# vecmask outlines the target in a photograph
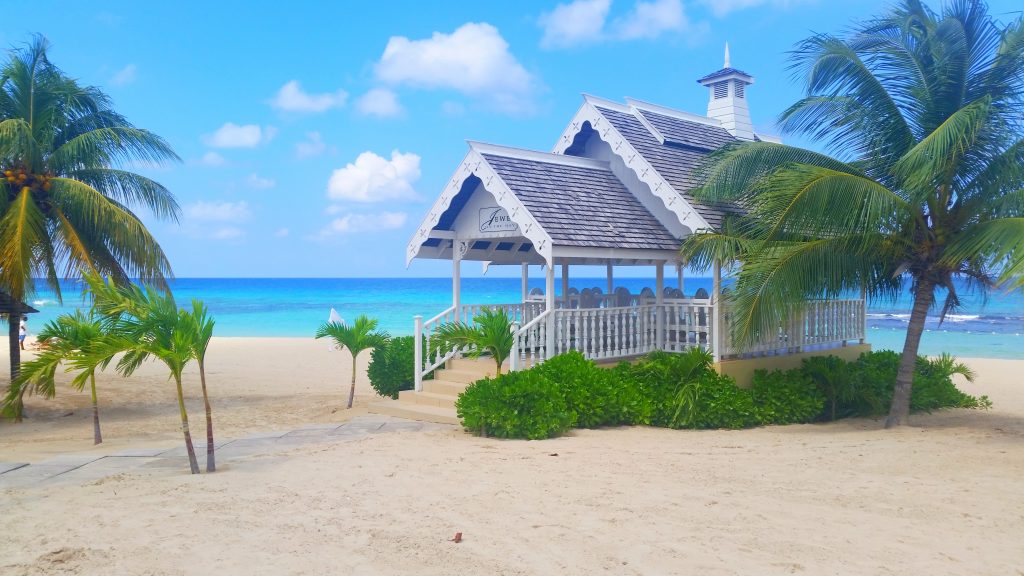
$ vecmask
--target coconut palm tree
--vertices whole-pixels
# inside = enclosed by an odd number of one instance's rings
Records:
[[[162,286],[172,270],[160,246],[133,211],[140,207],[160,218],[177,219],[180,210],[172,194],[159,183],[122,168],[133,163],[157,164],[180,159],[161,137],[135,127],[113,109],[109,97],[96,87],[84,86],[67,76],[47,58],[48,41],[38,36],[26,48],[14,51],[0,69],[0,290],[19,303],[34,289],[33,277],[43,278],[60,298],[59,278],[77,274],[79,270],[93,270],[126,283],[130,277]],[[20,363],[20,352],[16,344],[18,314],[10,315],[12,381]]]
[[[65,371],[79,370],[71,385],[81,391],[89,381],[93,413],[94,445],[102,442],[95,376],[97,369],[105,369],[119,348],[111,344],[116,338],[109,337],[100,322],[94,315],[77,311],[71,314],[65,314],[46,324],[39,334],[39,341],[46,346],[36,358],[24,364],[18,377],[12,384],[4,401],[4,410],[17,414],[11,407],[20,405],[24,394],[39,394],[48,399],[56,396],[55,373],[58,365],[65,364]]]
[[[495,362],[497,376],[501,374],[502,365],[511,353],[514,340],[514,336],[511,330],[512,322],[505,310],[498,309],[484,308],[473,319],[473,324],[462,322],[454,322],[445,324],[439,327],[436,338],[441,341],[461,347],[468,348],[466,354],[471,357],[479,357],[485,354],[489,354]]]
[[[798,44],[792,55],[792,67],[806,83],[806,96],[782,113],[779,123],[784,132],[819,140],[833,156],[764,141],[731,145],[713,156],[704,171],[705,185],[694,194],[702,202],[734,202],[746,210],[716,233],[693,235],[683,245],[683,255],[699,268],[706,269],[715,261],[740,263],[728,303],[732,310],[734,336],[742,341],[771,330],[809,298],[829,298],[863,290],[870,298],[893,297],[909,282],[913,303],[887,427],[904,424],[908,415],[913,372],[927,313],[936,306],[941,318],[960,304],[956,278],[983,292],[997,286],[1013,289],[1024,287],[1024,145],[1021,110],[1024,106],[1024,18],[1002,25],[992,18],[981,0],[951,0],[937,14],[917,0],[906,0],[885,14],[858,26],[844,36],[816,35]],[[937,305],[936,292],[945,290],[944,301]]]
[[[356,377],[357,373],[356,360],[361,351],[383,345],[388,341],[389,335],[385,332],[376,330],[379,322],[375,319],[371,319],[364,315],[359,315],[351,327],[339,322],[330,322],[322,324],[318,329],[315,336],[317,339],[329,337],[340,347],[348,350],[352,358],[352,373],[347,408],[352,408],[354,398]]]
[[[197,299],[193,299],[191,312],[186,311],[186,315],[191,322],[189,335],[192,341],[193,349],[193,354],[198,364],[206,418],[207,450],[207,472],[214,472],[216,468],[215,461],[212,412],[207,391],[205,372],[205,357],[213,332],[215,321],[209,314],[208,310],[203,302]]]

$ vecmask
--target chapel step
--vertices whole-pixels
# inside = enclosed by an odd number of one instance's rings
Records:
[[[460,422],[454,408],[444,408],[422,404],[416,404],[404,403],[398,400],[392,400],[388,399],[372,403],[368,406],[369,412],[407,419],[434,423],[458,425]]]
[[[441,380],[457,383],[467,384],[467,385],[487,377],[494,374],[493,367],[490,373],[486,373],[482,371],[467,370],[461,369],[442,369],[435,372],[435,378]]]
[[[420,404],[437,407],[454,409],[457,396],[453,395],[432,393],[428,392],[417,392],[412,390],[400,391],[398,401],[404,404]]]
[[[466,388],[469,384],[461,382],[455,382],[438,379],[432,380],[424,380],[422,385],[424,392],[454,396],[456,397],[464,392]]]

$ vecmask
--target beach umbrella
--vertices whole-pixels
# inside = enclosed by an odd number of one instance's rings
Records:
[[[329,314],[328,323],[336,323],[340,324],[344,327],[346,325],[344,320],[336,310],[332,307]],[[341,348],[335,343],[329,344],[328,350],[338,350]]]

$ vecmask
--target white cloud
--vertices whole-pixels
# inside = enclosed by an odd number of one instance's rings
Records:
[[[226,164],[226,159],[220,154],[213,151],[209,151],[203,155],[199,161],[201,165],[210,166],[221,166]]]
[[[417,198],[413,185],[420,177],[420,157],[413,153],[404,153],[394,150],[389,160],[369,151],[361,153],[354,162],[333,171],[327,186],[328,197],[334,200],[361,202],[376,202]]]
[[[382,212],[374,214],[349,214],[335,219],[319,232],[321,237],[396,229],[402,227],[407,219],[407,214],[403,212]]]
[[[725,16],[732,12],[765,5],[775,8],[785,9],[800,5],[812,4],[817,2],[817,0],[699,0],[700,4],[710,8],[712,12],[715,16],[720,18]]]
[[[250,188],[259,189],[268,189],[274,187],[276,183],[273,179],[262,177],[255,173],[251,173],[246,179],[246,183]]]
[[[397,98],[396,94],[392,91],[384,88],[377,88],[369,91],[359,98],[356,104],[357,110],[364,115],[382,117],[392,117],[402,115],[403,109]]]
[[[544,30],[541,48],[564,48],[601,41],[623,41],[656,38],[668,32],[702,34],[707,25],[703,23],[695,25],[688,19],[681,0],[637,0],[630,11],[608,23],[610,0],[576,0],[570,3],[558,5],[552,12],[541,15],[537,22]],[[725,0],[734,2],[767,1],[763,0]],[[774,0],[779,1],[801,1],[797,0]]]
[[[227,240],[239,238],[245,234],[244,230],[236,227],[224,227],[214,230],[209,236],[210,238],[218,240]]]
[[[567,4],[559,4],[551,12],[542,14],[538,19],[538,23],[544,31],[544,35],[541,41],[541,48],[559,48],[588,43],[601,39],[605,21],[611,4],[611,0],[576,0]]]
[[[183,211],[186,219],[195,221],[212,222],[241,222],[251,218],[251,211],[246,201],[234,202],[213,202],[199,201],[185,206]]]
[[[298,81],[292,80],[283,85],[275,96],[270,102],[271,106],[280,110],[291,112],[318,113],[334,108],[344,107],[348,97],[348,93],[341,89],[332,93],[310,94],[303,91]]]
[[[406,85],[429,89],[451,89],[480,98],[498,110],[511,113],[523,113],[532,110],[531,94],[536,84],[534,79],[509,51],[509,45],[494,26],[486,23],[466,23],[450,34],[435,32],[429,39],[415,40],[399,36],[391,37],[375,69],[377,79],[393,85]]]
[[[683,31],[691,26],[684,12],[681,0],[654,0],[650,2],[638,1],[633,9],[623,18],[613,24],[613,32],[617,38],[624,40],[655,38],[666,32],[677,31]]]
[[[135,64],[129,64],[115,73],[111,79],[111,83],[116,86],[122,86],[130,84],[136,80],[137,72],[137,68]]]
[[[262,128],[256,124],[239,125],[229,122],[223,125],[212,134],[203,136],[202,140],[208,146],[218,148],[252,148],[270,141],[276,134],[276,128],[269,126]]]
[[[287,228],[281,228],[276,231],[275,230],[274,236],[280,238],[289,236],[290,232],[291,231]]]
[[[295,145],[295,155],[300,158],[312,157],[320,155],[325,151],[326,147],[319,132],[314,131],[306,133],[307,140],[299,142]]]

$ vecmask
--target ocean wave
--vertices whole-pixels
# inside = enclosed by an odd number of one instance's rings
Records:
[[[37,307],[42,307],[50,305],[57,304],[56,300],[39,299],[31,301],[32,306]]]

